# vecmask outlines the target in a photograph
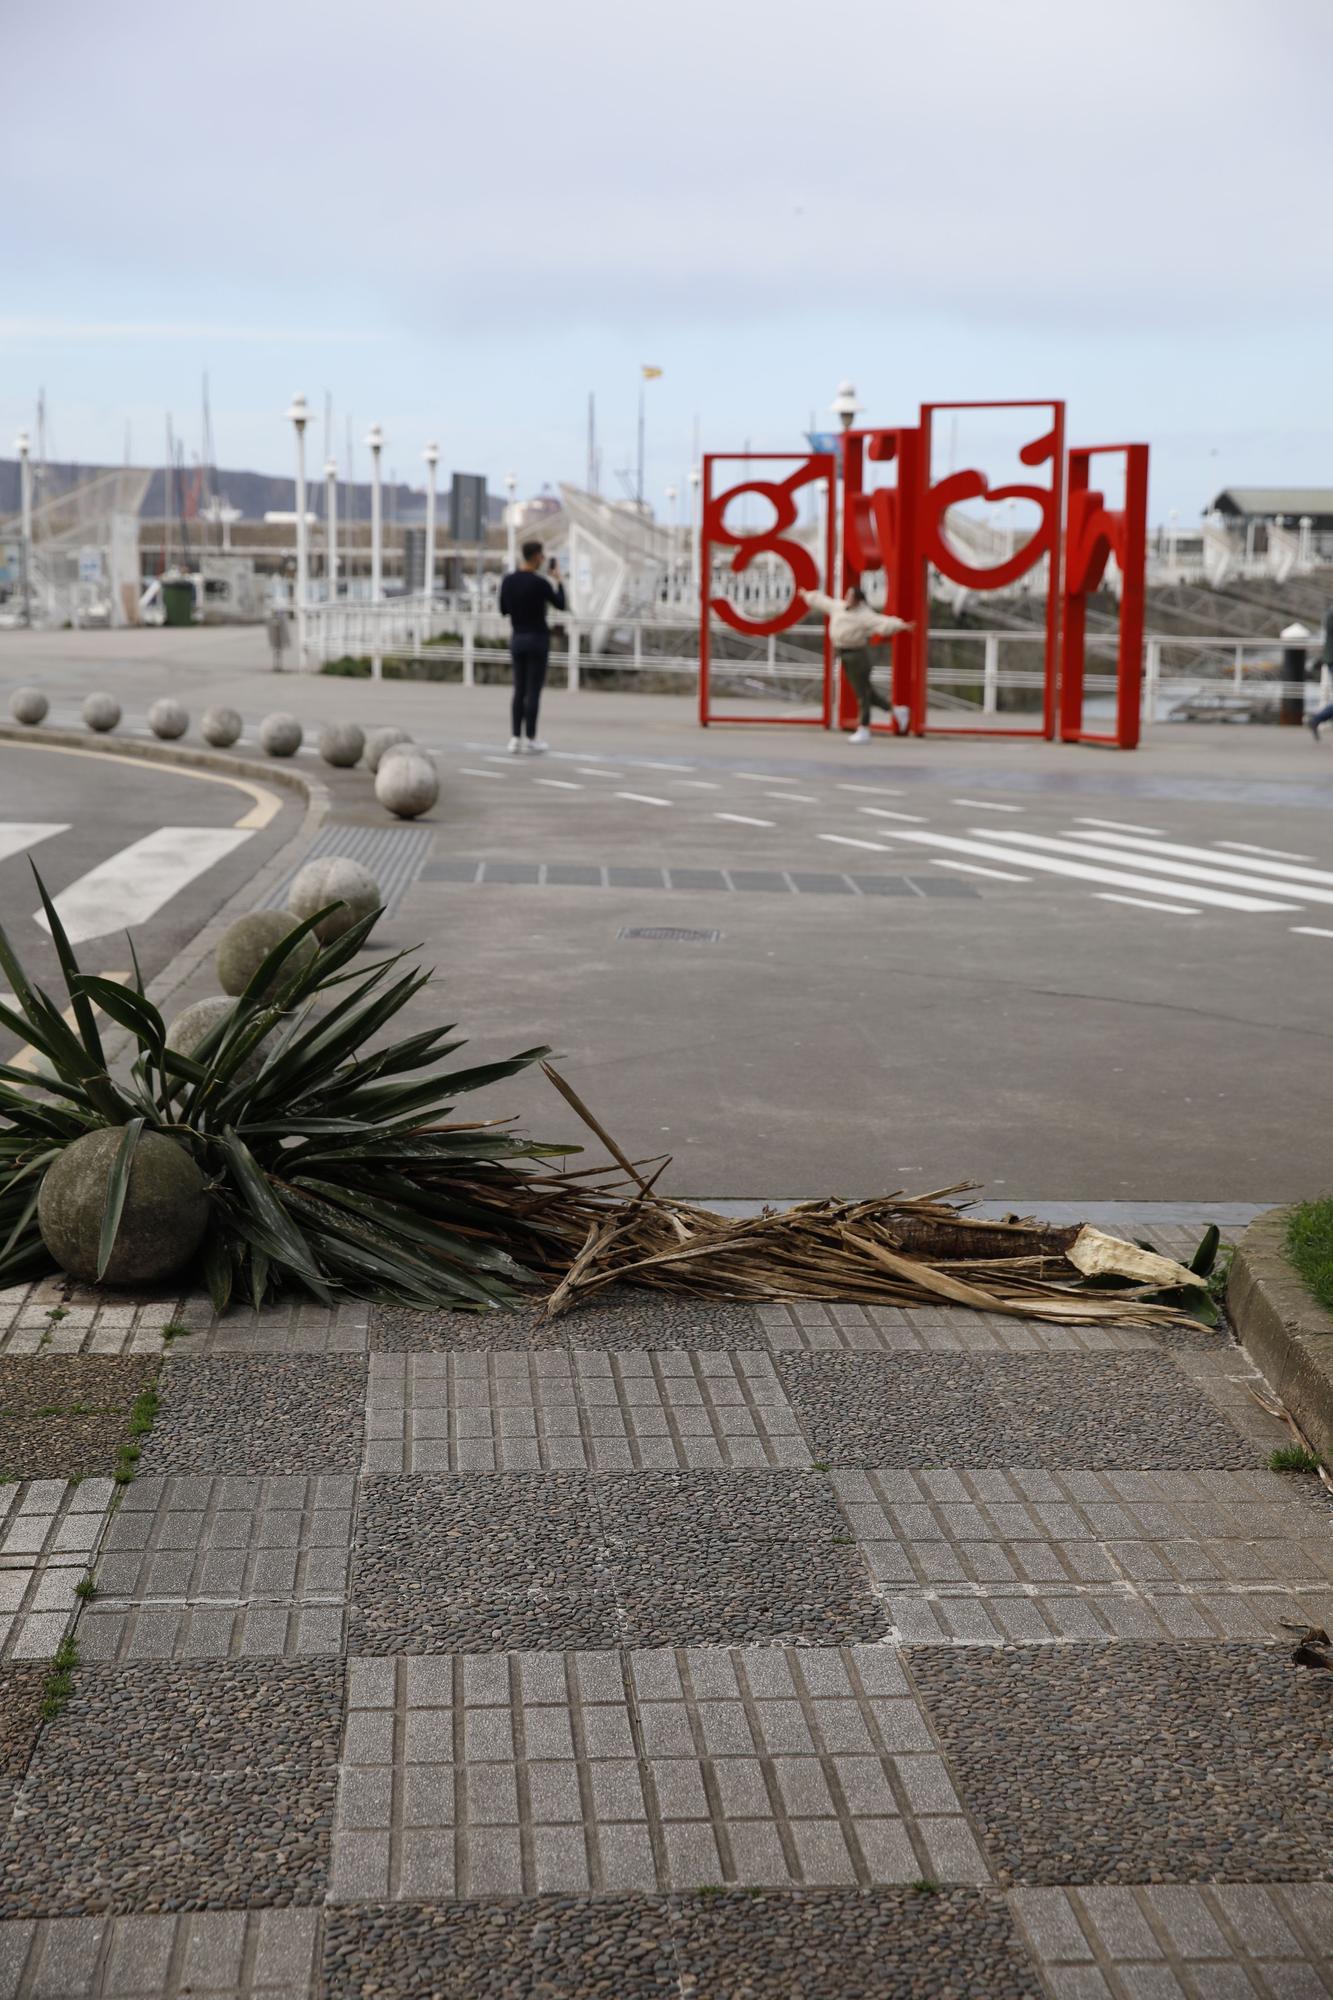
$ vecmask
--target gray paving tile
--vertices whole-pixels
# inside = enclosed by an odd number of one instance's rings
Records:
[[[621,1355],[585,1351],[503,1352],[372,1356],[364,1463],[369,1471],[590,1469],[808,1465],[811,1457],[766,1354],[631,1351]]]
[[[810,1301],[797,1304],[760,1305],[756,1309],[767,1345],[786,1352],[1075,1353],[1133,1352],[1152,1349],[1158,1344],[1151,1331],[1132,1327],[1062,1326],[981,1313]]]
[[[1267,2000],[1333,1994],[1333,1963],[1314,1929],[1301,1919],[1309,1896],[1322,1896],[1333,1910],[1333,1890],[1296,1885],[1230,1886],[1203,1884],[1097,1890],[1059,1887],[1014,1890],[1008,1899],[1031,1951],[1055,1994],[1100,1993],[1118,2000],[1139,2000],[1142,1995],[1174,1993],[1196,2000],[1261,1995]]]
[[[1318,1881],[1326,1877],[1333,1828],[1325,1676],[1293,1668],[1287,1646],[1120,1643],[1116,1645],[999,1649],[921,1647],[908,1650],[909,1666],[960,1789],[1005,1881],[1032,1885]]]
[[[108,1478],[77,1481],[46,1480],[0,1486],[0,1659],[50,1659],[79,1605],[76,1587],[92,1566],[94,1553],[106,1529],[114,1486]]]
[[[0,1993],[4,2000],[196,2000],[306,2000],[318,1971],[320,1918],[315,1910],[269,1910],[246,1913],[66,1918],[0,1924]]]

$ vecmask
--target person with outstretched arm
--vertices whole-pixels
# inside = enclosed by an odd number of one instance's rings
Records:
[[[800,593],[809,607],[826,615],[831,641],[858,702],[859,724],[848,740],[855,744],[871,742],[870,718],[872,706],[893,715],[892,703],[872,684],[873,661],[869,642],[873,635],[888,636],[911,628],[911,623],[889,614],[877,614],[870,608],[860,587],[852,584],[840,601],[816,590]]]
[[[522,567],[504,576],[499,594],[499,612],[511,620],[512,695],[510,753],[542,754],[549,747],[537,734],[539,708],[549,660],[550,638],[547,620],[548,610],[566,611],[567,601],[555,558],[549,563],[549,574],[542,574],[543,544],[532,539],[522,544]]]

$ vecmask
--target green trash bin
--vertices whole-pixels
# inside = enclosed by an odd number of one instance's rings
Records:
[[[161,589],[165,625],[171,627],[189,626],[193,621],[195,606],[195,595],[193,585],[189,579],[181,576],[168,576],[163,579]]]

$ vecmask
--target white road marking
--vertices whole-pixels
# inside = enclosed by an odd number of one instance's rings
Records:
[[[1136,861],[1142,852],[1158,854],[1172,860],[1177,858],[1227,864],[1234,868],[1246,870],[1248,880],[1258,876],[1280,877],[1284,884],[1309,883],[1333,888],[1333,871],[1245,856],[1218,856],[1213,849],[1166,842],[1148,841],[1131,836],[1102,836],[1105,844],[1132,851]]]
[[[474,767],[458,767],[461,774],[470,775],[489,780],[502,781],[502,776],[500,772],[493,772]]]
[[[1017,805],[966,798],[953,798],[950,802],[956,805],[977,809],[1005,813],[1023,813],[1026,809]]]
[[[1313,862],[1313,857],[1305,854],[1273,849],[1241,842],[1219,841],[1214,844],[1222,848],[1242,853],[1299,863]]]
[[[718,820],[764,828],[773,828],[776,823],[771,820],[724,812],[717,812],[712,816]]]
[[[764,795],[775,800],[789,800],[802,803],[818,803],[816,795],[808,795],[790,792],[769,791]]]
[[[1245,889],[1258,888],[1308,901],[1333,904],[1333,877],[1313,870],[1213,856],[1209,850],[1160,848],[1160,852],[1146,850],[1159,844],[1137,841],[1127,853],[1120,843],[1113,845],[1109,839],[1061,839],[1018,832],[997,835],[1023,849],[1033,847],[1092,860],[1130,864],[1151,873],[1168,873],[1183,879]],[[1178,857],[1189,854],[1204,855],[1208,866]],[[1332,885],[1325,887],[1307,886],[1306,877]],[[1248,871],[1263,869],[1262,876]]]
[[[736,779],[751,782],[757,782],[770,785],[781,780],[776,779],[770,774],[762,774],[744,771],[736,771],[731,774]]]
[[[644,795],[626,791],[616,792],[615,796],[628,801],[645,803],[660,807],[671,807],[674,802],[668,799],[652,795]]]
[[[63,890],[52,900],[72,943],[76,944],[148,921],[186,886],[248,840],[250,831],[237,827],[162,827],[111,856]],[[33,915],[42,929],[50,929],[44,911]]]
[[[594,777],[605,778],[618,782],[624,779],[625,773],[621,771],[602,767],[588,767],[576,766],[581,775]]]
[[[34,1072],[41,1076],[42,1055],[36,1047],[30,1044],[9,1059],[9,1066],[16,1069]],[[117,984],[128,985],[132,976],[130,972],[121,970],[101,971],[97,976]],[[75,1009],[72,1005],[63,1011],[62,1018],[72,1029],[76,1023]],[[94,1003],[94,1015],[105,1019],[102,1008]],[[3,994],[5,1001],[12,1005],[14,996],[10,994]]]
[[[282,800],[268,788],[243,778],[135,757],[132,753],[96,751],[71,746],[24,741],[25,754],[48,754],[79,758],[97,758],[103,762],[132,765],[138,773],[163,771],[177,778],[231,787],[249,796],[255,803],[234,825],[243,830],[262,830],[281,812]]]
[[[672,771],[692,771],[694,766],[683,763],[635,759],[636,768],[642,768]]]
[[[901,822],[925,824],[925,816],[912,814],[890,809],[868,806],[863,806],[856,809],[865,814]]]
[[[508,766],[515,762],[519,753],[483,753],[486,760]]]
[[[1324,938],[1333,938],[1333,930],[1323,929],[1310,926],[1291,927],[1292,934],[1306,935]]]
[[[37,845],[43,840],[70,829],[69,823],[14,823],[0,823],[0,861],[4,861]]]
[[[712,781],[703,781],[695,779],[681,779],[679,782],[682,788],[717,790],[722,788],[720,784]]]
[[[1160,829],[1098,818],[1078,817],[1075,824],[1086,825],[1111,829],[1122,832],[1162,837],[1164,830]]]
[[[1130,890],[1153,892],[1159,888],[1177,895],[1191,897],[1197,902],[1248,912],[1298,911],[1299,905],[1236,895],[1214,889],[1196,888],[1192,883],[1168,882],[1159,885],[1140,874],[1090,865],[1086,862],[1042,853],[1015,853],[1013,848],[1000,845],[997,837],[975,839],[924,832],[899,831],[887,835],[890,839],[939,847],[985,860],[1011,863],[1020,859],[1027,868]]]
[[[547,778],[538,778],[535,782],[546,787],[570,790],[583,790],[583,786],[573,781],[566,781]]]
[[[967,862],[932,856],[932,865],[1001,880],[1019,883],[1030,883],[1031,877]]]
[[[894,788],[843,782],[838,782],[834,788],[855,793],[882,796],[903,796],[901,788]]]
[[[839,835],[823,833],[816,838],[832,843],[883,853],[892,851],[881,843]]]
[[[1096,899],[1166,913],[1196,915],[1201,913],[1197,908],[1179,904],[1154,901],[1143,898],[1106,891],[1094,892]]]

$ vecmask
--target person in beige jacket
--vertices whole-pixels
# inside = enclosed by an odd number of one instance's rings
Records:
[[[874,634],[888,636],[911,628],[911,623],[889,614],[877,614],[870,608],[860,587],[850,586],[841,602],[819,591],[803,591],[804,602],[811,608],[826,615],[831,640],[859,705],[859,725],[849,739],[853,743],[871,742],[870,718],[872,706],[892,715],[892,703],[872,685],[873,660],[869,641]]]

